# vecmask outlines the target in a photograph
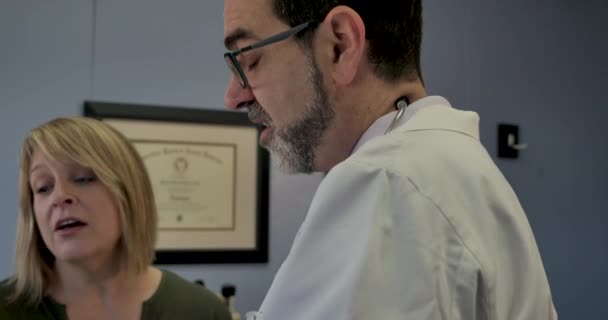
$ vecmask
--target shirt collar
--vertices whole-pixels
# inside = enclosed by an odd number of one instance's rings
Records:
[[[350,154],[355,153],[361,146],[373,138],[379,136],[384,135],[384,133],[397,113],[397,109],[377,119],[365,132],[360,138]],[[393,129],[393,130],[405,124],[408,120],[412,118],[416,112],[425,107],[435,105],[451,107],[450,103],[444,98],[440,96],[428,96],[414,102],[406,107],[402,117]]]

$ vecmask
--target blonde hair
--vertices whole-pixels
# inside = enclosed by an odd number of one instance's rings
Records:
[[[54,119],[32,130],[26,138],[21,148],[20,171],[20,211],[18,219],[15,258],[15,275],[11,278],[14,289],[13,301],[22,298],[29,303],[39,304],[53,276],[54,255],[46,248],[36,224],[33,206],[33,197],[29,182],[29,172],[34,151],[42,152],[46,159],[62,162],[75,162],[82,166],[91,168],[102,183],[110,192],[118,204],[121,227],[121,240],[119,246],[121,260],[130,272],[141,273],[153,262],[157,223],[157,213],[151,183],[142,159],[126,137],[109,125],[98,120],[80,117]]]

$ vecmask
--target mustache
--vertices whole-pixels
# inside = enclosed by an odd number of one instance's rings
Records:
[[[272,124],[272,120],[270,117],[263,109],[258,103],[254,103],[249,106],[248,107],[248,116],[251,122],[260,122],[260,120],[262,124],[266,126],[271,126]],[[256,120],[258,121],[253,121]]]

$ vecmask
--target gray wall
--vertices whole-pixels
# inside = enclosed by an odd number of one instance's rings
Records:
[[[495,134],[497,122],[517,123],[521,126],[521,139],[530,145],[516,161],[497,159],[498,164],[520,197],[536,235],[561,319],[608,319],[603,305],[608,298],[603,289],[608,283],[608,254],[608,219],[600,202],[608,190],[608,144],[604,140],[608,109],[599,96],[608,82],[608,43],[608,5],[605,0],[486,1],[480,0],[453,1],[425,0],[425,35],[423,47],[423,68],[429,93],[445,95],[456,106],[480,112],[482,140],[493,155],[496,149]],[[17,155],[22,136],[33,126],[54,116],[80,114],[82,100],[89,99],[222,109],[224,86],[228,73],[222,59],[222,1],[175,0],[170,3],[158,0],[103,1],[61,0],[54,1],[0,0],[0,131],[0,169],[4,178],[0,182],[0,201],[5,204],[5,212],[0,217],[0,278],[11,274],[17,205]],[[166,266],[189,279],[204,278],[211,289],[217,290],[223,282],[232,282],[238,285],[237,308],[242,311],[256,309],[287,252],[321,176],[285,176],[273,165],[271,173],[270,240],[270,263],[257,265]]]

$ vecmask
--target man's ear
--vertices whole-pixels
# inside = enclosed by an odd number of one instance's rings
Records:
[[[362,19],[358,13],[352,9],[346,6],[337,6],[328,13],[324,21],[327,36],[329,41],[331,52],[326,52],[331,56],[331,61],[328,61],[331,75],[336,84],[349,84],[354,80],[365,53],[366,44],[365,31],[365,26]]]

